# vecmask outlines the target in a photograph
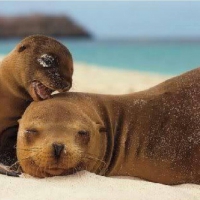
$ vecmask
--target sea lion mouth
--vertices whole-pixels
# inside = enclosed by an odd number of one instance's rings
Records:
[[[58,175],[57,173],[59,173],[59,175],[63,175],[67,176],[65,175],[70,175],[85,169],[84,164],[81,162],[76,165],[76,166],[68,168],[68,170],[66,167],[60,168],[62,167],[51,167],[45,168],[47,173],[51,174],[52,175]]]
[[[34,101],[38,101],[47,99],[51,98],[53,92],[58,91],[60,93],[68,91],[71,87],[71,84],[68,82],[66,87],[64,87],[60,89],[53,89],[46,86],[42,83],[38,81],[34,80],[31,84],[30,94]]]
[[[56,90],[50,89],[51,88],[45,86],[45,85],[38,81],[33,81],[31,84],[31,95],[33,99],[33,100],[38,101],[48,99],[52,96],[50,95]]]

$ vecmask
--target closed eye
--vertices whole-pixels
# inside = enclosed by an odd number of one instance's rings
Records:
[[[88,136],[89,134],[89,132],[85,130],[80,130],[82,131],[78,131],[78,134],[81,136]]]
[[[39,132],[37,130],[33,129],[28,129],[30,130],[25,130],[24,134],[25,133],[26,134],[37,134]]]
[[[24,45],[22,45],[18,50],[18,52],[20,52],[24,51],[27,47]]]

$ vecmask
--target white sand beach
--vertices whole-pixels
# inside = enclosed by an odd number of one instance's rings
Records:
[[[187,184],[176,186],[168,186],[160,184],[148,182],[146,181],[132,178],[122,177],[115,178],[111,177],[104,177],[100,176],[84,171],[77,174],[64,177],[57,177],[41,179],[32,178],[28,177],[24,178],[12,178],[4,176],[0,176],[0,189],[1,187],[0,199],[5,200],[57,200],[61,199],[68,200],[200,200],[200,186],[197,185]]]
[[[130,93],[146,89],[155,85],[171,77],[172,76],[165,76],[163,75],[144,72],[133,71],[116,69],[106,68],[99,67],[94,65],[89,65],[82,63],[74,63],[74,69],[73,84],[72,91],[81,92],[87,92],[107,94],[121,94]]]
[[[150,182],[130,177],[104,177],[84,171],[74,175],[41,179],[34,178],[27,175],[22,175],[22,177],[18,178],[11,177],[0,175],[0,186],[1,190],[0,195],[0,200],[56,200],[60,199],[77,200],[79,199],[84,200],[141,200],[200,200],[200,185],[190,184],[185,184],[174,186],[169,186]],[[130,71],[106,69],[100,68],[81,63],[74,63],[75,71],[73,81],[73,86],[72,91],[101,93],[112,94],[118,94],[129,93],[149,88],[169,78],[168,76]]]

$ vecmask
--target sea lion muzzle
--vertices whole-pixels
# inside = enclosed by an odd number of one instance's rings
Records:
[[[69,77],[69,80],[61,82],[57,82],[56,84],[57,88],[56,88],[53,86],[47,86],[40,82],[41,81],[34,80],[31,84],[30,94],[31,96],[35,101],[48,99],[51,98],[52,93],[56,91],[60,92],[60,93],[64,92],[69,91],[72,85],[72,81]]]

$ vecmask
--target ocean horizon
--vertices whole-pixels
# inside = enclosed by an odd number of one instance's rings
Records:
[[[200,65],[200,41],[180,41],[168,40],[160,41],[162,40],[154,41],[141,41],[129,40],[125,41],[115,40],[99,40],[77,39],[70,39],[58,38],[59,41],[65,45],[69,49],[72,54],[74,61],[75,62],[98,66],[102,68],[129,70],[153,73],[165,75],[177,75],[190,70],[196,68]],[[7,55],[16,45],[21,39],[7,39],[5,40],[0,40],[0,55],[3,56]]]

